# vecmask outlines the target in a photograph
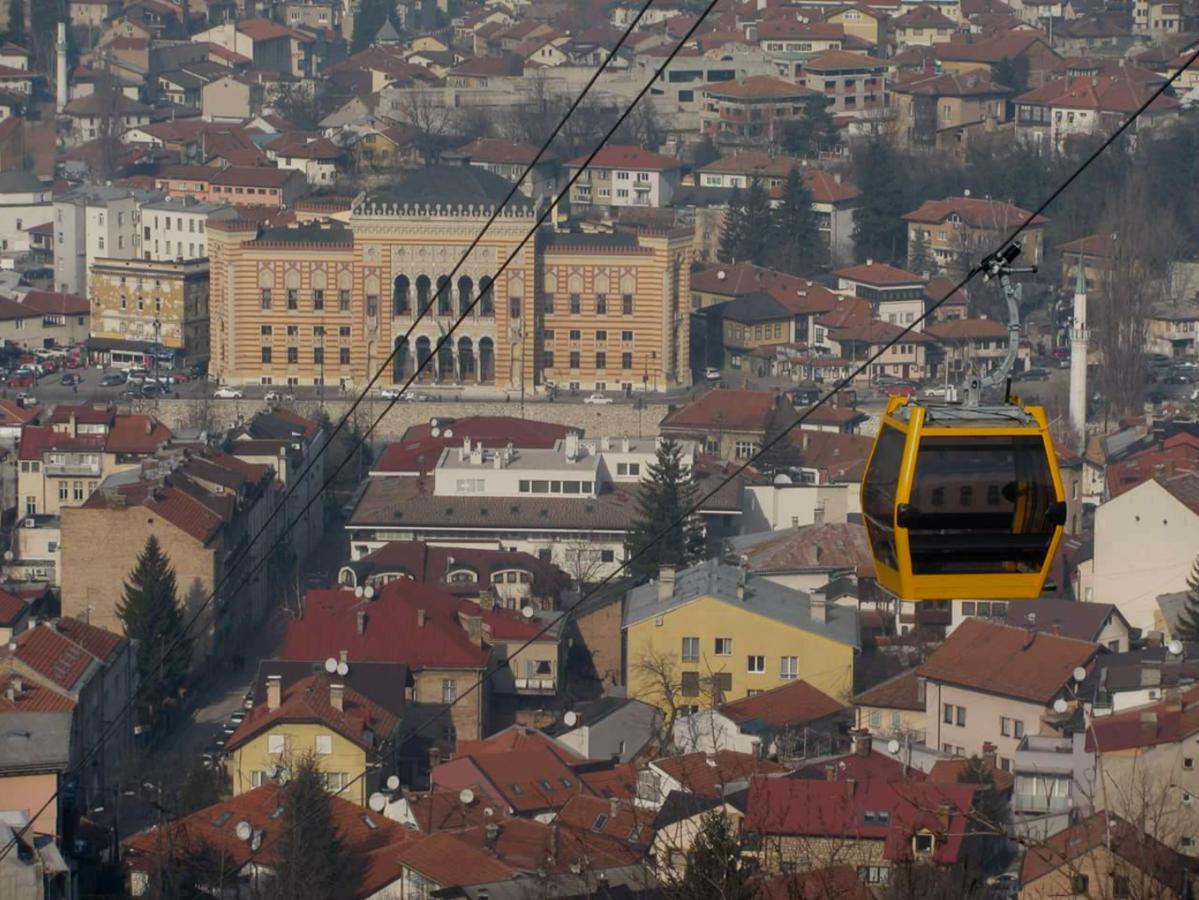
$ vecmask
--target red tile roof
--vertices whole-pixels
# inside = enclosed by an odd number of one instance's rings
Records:
[[[932,783],[945,784],[956,784],[961,783],[961,774],[966,771],[969,760],[960,758],[937,760],[928,773],[928,781]],[[996,767],[984,759],[983,764],[984,770],[990,772],[995,788],[1000,791],[1010,791],[1014,785],[1015,777],[1012,773]]]
[[[562,827],[593,833],[633,847],[645,848],[651,843],[654,833],[652,826],[657,810],[632,803],[577,794],[559,809],[554,821]]]
[[[919,674],[929,680],[1045,704],[1054,699],[1071,680],[1074,669],[1078,667],[1088,668],[1099,651],[1097,644],[992,623],[976,618],[967,618],[927,659],[918,669]]]
[[[793,682],[719,707],[721,713],[739,724],[753,720],[762,721],[774,727],[792,726],[822,719],[840,712],[848,707],[801,679]]]
[[[519,814],[560,807],[573,796],[590,790],[554,749],[542,744],[529,743],[517,750],[489,753],[479,756],[461,755],[432,769],[430,776],[432,788],[456,789],[470,784],[500,799]]]
[[[478,740],[459,740],[456,745],[455,758],[466,756],[481,757],[496,754],[535,748],[539,750],[547,750],[567,765],[585,762],[585,758],[537,730],[520,725],[512,725],[486,738]]]
[[[50,291],[32,290],[23,295],[20,302],[39,313],[47,315],[90,315],[90,304],[87,298],[74,294]]]
[[[692,274],[691,289],[721,296],[734,297],[766,291],[779,302],[798,313],[810,313],[827,312],[837,307],[840,297],[824,286],[812,281],[748,263],[738,263],[731,265],[713,265]]]
[[[946,61],[969,62],[980,62],[994,65],[1005,59],[1011,59],[1026,53],[1036,43],[1042,44],[1047,52],[1057,55],[1049,46],[1045,35],[1035,30],[1015,31],[996,37],[974,42],[966,40],[956,40],[939,44],[934,48],[939,59]]]
[[[930,28],[947,29],[951,32],[956,30],[957,26],[955,22],[931,6],[919,5],[894,19],[891,24],[897,30],[912,28],[923,29]]]
[[[873,557],[863,529],[859,523],[829,523],[806,525],[780,532],[766,540],[744,549],[750,571],[758,573],[769,573],[855,569],[871,562]]]
[[[1158,481],[1165,490],[1194,513],[1199,516],[1199,472],[1184,472],[1168,477],[1158,477]]]
[[[264,704],[254,706],[226,744],[230,751],[281,723],[317,722],[368,751],[376,749],[379,740],[386,739],[394,730],[399,720],[395,715],[348,686],[342,685],[342,709],[338,710],[332,703],[332,688],[335,681],[323,672],[292,683],[283,690],[280,705],[273,711]]]
[[[30,610],[29,604],[21,597],[6,590],[0,589],[0,626],[11,627]]]
[[[884,709],[903,709],[923,712],[926,708],[925,702],[919,699],[918,678],[916,669],[912,668],[899,673],[853,697],[853,704],[857,707],[874,707]]]
[[[665,171],[681,168],[684,164],[676,158],[648,151],[640,147],[632,145],[607,144],[599,152],[591,163],[590,168],[608,168],[638,170]],[[586,162],[587,156],[582,156],[565,163],[567,167],[580,167]]]
[[[1110,498],[1114,498],[1152,478],[1167,478],[1192,472],[1199,471],[1199,438],[1186,432],[1180,432],[1159,443],[1107,464],[1105,474]]]
[[[264,145],[266,149],[276,154],[277,157],[290,157],[330,161],[341,157],[342,151],[329,139],[319,135],[308,134],[301,132],[285,132],[273,138]]]
[[[236,24],[237,30],[255,41],[264,41],[287,37],[292,38],[302,43],[310,43],[314,40],[312,36],[283,26],[268,19],[260,18],[238,20]]]
[[[431,424],[422,424],[409,427],[400,441],[387,445],[372,469],[373,473],[432,472],[444,448],[461,447],[466,437],[488,449],[505,447],[510,441],[515,449],[552,449],[556,441],[563,439],[571,432],[582,434],[584,429],[506,416],[469,416],[451,420],[440,416],[440,427],[436,428]]]
[[[0,677],[0,714],[9,713],[58,713],[71,712],[76,705],[74,701],[60,693],[28,678],[22,678],[13,672]],[[13,700],[8,699],[7,692],[12,687],[15,695]],[[16,689],[19,681],[21,690]],[[0,727],[4,727],[1,720]]]
[[[754,775],[781,774],[787,770],[782,766],[769,760],[759,759],[750,754],[726,750],[720,750],[713,754],[699,752],[655,760],[652,765],[681,785],[683,791],[706,797],[720,797],[734,784],[747,781]]]
[[[765,430],[775,410],[785,403],[778,392],[768,390],[713,389],[665,416],[660,423],[660,429],[698,429],[721,428],[729,430]]]
[[[1012,89],[992,80],[987,72],[973,71],[968,73],[939,73],[917,72],[902,76],[892,90],[898,93],[935,97],[964,97],[993,96],[1013,93]]]
[[[903,285],[922,285],[925,279],[921,276],[886,263],[870,262],[836,270],[834,274],[840,278],[872,286],[883,287]]]
[[[637,795],[638,767],[632,762],[610,768],[580,773],[581,779],[594,794],[600,797],[633,800]]]
[[[507,818],[507,810],[502,805],[488,806],[485,802],[477,801],[468,805],[462,804],[459,790],[432,790],[405,795],[410,813],[421,833],[430,834],[442,831],[454,833],[473,827],[482,827],[490,820]],[[490,816],[486,812],[487,808],[491,810]]]
[[[124,636],[70,617],[62,617],[55,621],[55,630],[84,649],[102,663],[110,663],[125,643]]]
[[[1097,746],[1100,752],[1114,752],[1137,748],[1144,748],[1165,744],[1176,744],[1199,732],[1199,689],[1193,689],[1182,695],[1181,701],[1167,701],[1111,715],[1092,718],[1092,728],[1087,735],[1087,751],[1094,751]]]
[[[309,590],[305,596],[303,618],[289,622],[279,656],[284,659],[320,661],[346,650],[351,660],[406,663],[413,671],[431,667],[479,669],[486,664],[491,648],[471,641],[459,620],[459,612],[465,603],[438,589],[401,579],[378,588],[373,601],[357,597],[349,590]],[[418,612],[425,612],[425,626],[418,626]],[[363,616],[361,632],[358,626],[360,612]],[[477,606],[470,604],[477,614],[481,614]]]
[[[93,654],[87,645],[77,642],[60,631],[52,623],[27,630],[15,637],[16,649],[13,653],[21,662],[67,691],[76,692],[81,686],[81,679],[97,664],[103,661],[112,651],[107,642],[89,632],[84,638],[89,646],[107,653],[103,659]],[[78,638],[86,629],[111,634],[76,621],[77,628],[72,633]],[[118,646],[125,640],[118,635],[111,635],[111,639]]]
[[[516,871],[493,857],[454,836],[441,832],[417,839],[400,848],[397,857],[404,867],[413,870],[439,886],[467,886],[510,880]]]
[[[1101,847],[1109,847],[1114,855],[1152,876],[1172,891],[1180,876],[1193,867],[1193,862],[1175,852],[1156,839],[1122,819],[1106,812],[1099,812],[1086,819],[1051,836],[1047,840],[1029,846],[1022,863],[1019,883],[1025,887],[1054,871],[1064,869],[1071,875],[1078,865],[1075,861]]]
[[[0,397],[0,426],[10,426],[19,425],[23,426],[29,424],[38,418],[44,410],[43,406],[22,407],[17,405],[15,401]]]
[[[1116,236],[1109,234],[1094,234],[1077,239],[1058,246],[1058,250],[1063,258],[1080,255],[1108,259],[1113,258],[1116,254]]]
[[[969,197],[951,197],[940,200],[927,200],[915,211],[906,214],[901,218],[910,222],[941,224],[952,214],[956,214],[971,227],[995,230],[1006,230],[1023,223],[1032,214],[1009,202]],[[1030,220],[1032,225],[1045,225],[1049,220],[1039,215]]]
[[[302,177],[296,170],[275,168],[267,166],[238,166],[234,165],[216,172],[210,179],[211,184],[226,186],[245,186],[269,188],[282,188],[289,179]]]
[[[1093,78],[1089,76],[1080,76],[1075,78],[1050,81],[1038,88],[1016,97],[1015,102],[1019,104],[1045,105],[1054,108],[1093,110],[1108,112],[1131,113],[1139,109],[1156,90],[1156,86],[1124,76]],[[1181,108],[1181,102],[1163,94],[1154,98],[1146,111],[1150,114],[1172,112]]]
[[[884,858],[892,862],[912,859],[912,837],[919,832],[930,832],[936,836],[932,860],[943,865],[958,863],[967,833],[975,788],[963,785],[939,785],[926,782],[869,778],[860,781],[793,778],[754,778],[750,785],[747,811],[743,825],[748,834],[840,838],[856,841],[882,841]],[[866,821],[866,812],[882,811],[890,814],[888,822]]]

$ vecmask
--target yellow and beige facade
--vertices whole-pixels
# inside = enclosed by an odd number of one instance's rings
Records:
[[[131,259],[99,259],[92,265],[89,282],[94,337],[161,343],[164,347],[179,350],[191,360],[207,358],[209,350],[209,266],[206,258],[181,261],[158,261]]]
[[[313,221],[288,227],[265,227],[245,221],[209,222],[211,281],[211,373],[226,384],[329,385],[349,389],[365,384],[379,367],[388,366],[383,383],[402,384],[431,356],[419,380],[447,386],[492,386],[498,391],[536,390],[546,379],[611,389],[657,383],[662,388],[686,382],[687,319],[680,304],[688,292],[691,232],[647,230],[602,241],[585,235],[577,242],[523,238],[536,226],[532,202],[517,193],[472,248],[511,183],[476,167],[434,167],[392,189],[357,200],[346,222]],[[576,294],[578,313],[570,313]]]

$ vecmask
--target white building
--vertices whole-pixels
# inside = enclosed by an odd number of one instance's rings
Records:
[[[39,180],[31,171],[20,170],[0,173],[0,257],[14,257],[30,251],[28,228],[51,221],[53,217],[52,193],[49,185]]]
[[[162,198],[160,193],[105,186],[85,186],[77,189],[54,201],[54,226],[55,290],[89,296],[88,273],[93,262],[98,258],[133,259],[141,256],[139,204]]]
[[[526,552],[559,566],[577,580],[594,581],[615,571],[625,557],[625,538],[637,515],[635,488],[656,458],[657,440],[624,438],[585,440],[571,434],[550,449],[488,449],[475,444],[442,450],[430,484],[426,479],[372,474],[348,522],[352,560],[358,560],[390,541],[419,540],[442,546],[465,546]],[[685,471],[690,471],[696,455],[696,444],[684,440],[681,445]]]
[[[208,256],[206,225],[209,217],[226,218],[237,214],[232,206],[197,202],[184,199],[164,199],[146,203],[141,206],[141,222],[142,228],[141,251],[142,259],[155,261],[190,260]]]

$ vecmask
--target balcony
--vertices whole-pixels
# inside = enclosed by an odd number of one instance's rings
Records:
[[[514,679],[515,688],[518,692],[542,694],[551,694],[556,692],[556,683],[554,679],[550,678],[526,678],[518,677]]]
[[[1018,793],[1013,795],[1013,812],[1020,814],[1040,814],[1068,812],[1071,808],[1071,802],[1069,797],[1051,797],[1040,794],[1028,794]]]
[[[45,475],[49,477],[84,477],[99,478],[102,470],[100,463],[87,463],[80,461],[66,461],[59,463],[45,463],[44,468]]]

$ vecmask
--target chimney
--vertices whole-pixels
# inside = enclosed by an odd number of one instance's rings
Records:
[[[417,626],[422,628],[425,626],[427,619],[427,614],[425,609],[417,609]]]
[[[856,779],[851,777],[845,779],[847,801],[852,803],[856,787]]]
[[[559,847],[559,827],[557,823],[552,823],[550,826],[548,862],[552,864],[557,860]]]
[[[813,524],[818,525],[823,525],[825,522],[825,509],[823,503],[821,503],[814,508],[813,515]]]
[[[1060,636],[1061,634],[1060,623],[1054,622],[1051,626],[1051,631],[1054,636]]]
[[[367,615],[365,610],[358,610],[356,614],[357,626],[357,633],[360,635],[364,635],[367,621]]]
[[[348,650],[339,650],[339,662],[344,663],[348,663]]]
[[[340,683],[330,684],[329,693],[330,705],[339,712],[344,712],[344,685]]]
[[[485,827],[485,831],[484,835],[485,841],[485,848],[489,850],[494,850],[496,844],[500,833],[500,826],[492,821],[488,821]]]
[[[483,642],[483,621],[481,616],[468,613],[460,613],[459,616],[460,623],[467,633],[471,641],[481,646]]]
[[[277,710],[281,704],[281,675],[268,675],[267,680],[267,707],[269,711]]]
[[[612,796],[609,803],[609,817],[614,819],[620,814],[620,802],[618,798]]]
[[[825,780],[829,782],[836,781],[837,769],[834,764],[825,764]]]
[[[984,763],[993,771],[997,769],[997,746],[990,742],[985,742],[982,746],[982,758]]]
[[[432,747],[429,751],[429,761],[430,769],[436,768],[441,763],[441,750],[437,747]]]
[[[658,601],[662,603],[668,602],[672,599],[674,594],[676,570],[674,566],[662,565],[659,570],[658,593]]]
[[[941,825],[942,831],[949,831],[952,809],[951,805],[947,802],[941,802],[938,806],[937,814]]]
[[[870,732],[866,729],[861,729],[856,734],[854,738],[854,750],[856,755],[862,758],[869,758],[872,751],[872,737]]]
[[[745,601],[746,591],[746,578],[747,574],[744,565],[738,566],[736,590],[736,599],[740,602]]]
[[[495,592],[490,589],[482,589],[479,593],[479,604],[482,609],[487,610],[493,610],[497,608],[498,604]]]
[[[817,592],[810,595],[810,614],[812,622],[816,624],[823,624],[827,623],[827,602],[825,596],[821,593]]]

